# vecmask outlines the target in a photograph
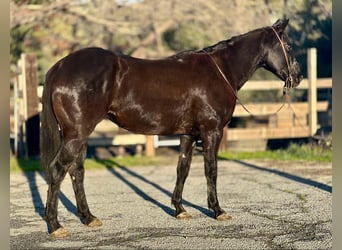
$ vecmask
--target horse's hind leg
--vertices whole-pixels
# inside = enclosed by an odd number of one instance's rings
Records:
[[[80,156],[79,155],[85,143],[85,140],[77,139],[68,139],[64,138],[64,141],[54,160],[48,169],[48,173],[49,185],[46,204],[45,213],[45,217],[47,222],[51,227],[51,236],[56,237],[64,237],[68,235],[68,232],[62,227],[57,218],[58,210],[58,196],[61,184],[66,174],[70,168],[76,164],[77,160]]]
[[[191,162],[192,158],[192,153],[194,146],[195,138],[187,135],[183,135],[180,139],[181,139],[180,148],[180,152],[177,169],[177,179],[175,187],[172,198],[172,203],[175,207],[176,211],[175,214],[176,218],[182,219],[183,218],[187,218],[191,217],[189,213],[186,212],[181,203],[184,184],[189,172]]]
[[[58,195],[60,190],[60,186],[65,177],[66,174],[73,161],[73,154],[71,154],[69,148],[73,148],[72,143],[70,142],[64,143],[64,141],[56,156],[48,168],[48,179],[49,185],[47,194],[47,198],[45,210],[45,218],[47,222],[51,227],[51,236],[56,237],[64,237],[68,235],[68,232],[62,227],[57,218],[58,210]]]
[[[81,152],[75,164],[74,164],[70,167],[69,172],[72,182],[77,204],[77,209],[78,213],[81,218],[81,219],[86,225],[91,227],[100,226],[102,225],[101,221],[98,219],[93,215],[91,213],[88,206],[84,189],[84,162],[86,155],[86,153],[87,147],[85,143],[82,148]]]

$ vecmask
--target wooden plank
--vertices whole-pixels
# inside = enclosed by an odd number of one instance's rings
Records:
[[[126,134],[122,135],[117,135],[114,137],[93,137],[89,138],[88,143],[89,146],[109,146],[114,145],[112,146],[129,145],[137,145],[142,144],[142,145],[146,143],[146,137],[145,135],[135,134]]]
[[[300,127],[275,128],[228,128],[227,135],[227,140],[232,141],[236,140],[259,139],[270,139],[291,138],[306,137],[310,136],[309,131],[309,127],[307,126],[303,126],[305,127],[300,126]]]
[[[304,116],[298,116],[294,117],[294,126],[308,126],[308,116],[306,115]]]
[[[145,136],[146,140],[145,147],[145,155],[148,156],[154,156],[155,154],[154,140],[154,136],[148,135],[150,136]]]
[[[284,82],[280,80],[260,80],[254,81],[256,80],[251,80],[247,82],[246,82],[242,88],[241,87],[241,91],[250,90],[259,90],[282,89]],[[317,80],[317,88],[332,88],[332,78],[320,78],[318,79]],[[299,85],[295,88],[302,89],[308,89],[309,85],[309,83],[308,79],[303,79]]]
[[[28,119],[38,114],[38,98],[37,94],[38,80],[38,67],[37,58],[35,54],[33,53],[30,53],[26,54],[22,54],[25,59],[25,68],[23,69],[23,73],[25,73],[26,85],[26,107],[27,109],[25,118]]]
[[[308,50],[308,54],[307,61],[309,86],[308,93],[309,113],[309,117],[310,135],[314,135],[316,133],[317,129],[317,52],[316,48],[312,48]]]
[[[219,148],[220,151],[226,151],[227,149],[227,140],[224,138],[227,138],[227,126],[225,126],[223,130],[223,133]]]
[[[251,103],[249,104],[245,104],[245,105],[252,114],[257,116],[270,115],[274,115],[275,112],[279,109],[282,104],[283,103]],[[309,104],[306,102],[292,102],[290,104],[292,108],[292,109],[287,106],[287,104],[283,107],[281,111],[278,112],[278,114],[285,111],[286,110],[292,110],[293,109],[297,115],[301,113],[308,113],[309,111]],[[246,112],[246,110],[239,104],[237,104],[235,110],[233,114],[234,117],[246,117],[250,116],[250,114]],[[322,102],[317,102],[316,110],[319,111],[325,111],[328,109],[328,105],[329,105],[328,101],[320,101]]]
[[[332,88],[332,78],[319,78],[317,79],[317,83],[316,85],[317,89],[324,88]],[[295,88],[302,89],[308,89],[309,87],[309,80],[307,79],[303,79],[303,81]]]

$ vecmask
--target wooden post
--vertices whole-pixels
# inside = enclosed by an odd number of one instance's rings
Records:
[[[19,119],[18,125],[21,129],[22,132],[19,143],[23,146],[18,155],[19,157],[23,156],[23,151],[25,158],[33,156],[38,156],[39,152],[39,125],[38,102],[37,90],[38,84],[38,70],[37,59],[36,55],[32,53],[26,54],[23,53],[18,63],[18,67],[20,70],[18,77],[18,88],[20,99],[20,109],[18,113]]]
[[[312,136],[316,133],[317,129],[317,52],[316,48],[312,48],[308,49],[307,65],[308,79],[309,83],[308,90],[309,114],[309,132],[310,136]]]
[[[18,81],[18,75],[17,75],[14,82],[14,152],[16,157],[20,156],[19,155],[18,153],[19,137],[19,118],[20,120],[19,113],[19,100]]]
[[[26,95],[26,75],[25,66],[25,54],[23,53],[17,63],[18,71],[17,81],[18,80],[17,86],[18,98],[17,103],[17,107],[18,111],[16,119],[17,119],[18,132],[17,136],[18,138],[18,142],[17,157],[27,157],[27,155],[25,155],[27,151],[26,144],[26,139],[24,138],[25,130],[25,122],[27,118],[27,113],[26,102],[25,102],[27,98]]]
[[[227,151],[227,127],[226,125],[223,129],[223,135],[220,143],[219,150],[220,151]]]
[[[151,135],[147,136],[146,136],[145,153],[146,156],[155,156],[154,140],[154,136],[149,136]]]
[[[26,92],[26,82],[25,59],[25,54],[21,54],[21,58],[18,61],[18,72],[19,70],[18,79],[18,88],[20,101],[19,108],[19,113],[20,119],[19,126],[21,126],[22,122],[22,120],[26,120],[27,118],[26,98],[27,100]]]
[[[26,82],[25,87],[26,93],[23,93],[27,100],[24,100],[26,104],[26,115],[25,120],[26,120],[38,114],[38,97],[37,93],[38,85],[38,68],[37,59],[36,55],[32,53],[28,53],[25,57],[25,68],[22,70],[25,70],[25,76]]]

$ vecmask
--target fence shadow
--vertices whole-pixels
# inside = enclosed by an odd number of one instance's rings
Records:
[[[131,169],[124,166],[119,165],[114,161],[106,159],[106,160],[97,159],[97,161],[105,166],[109,172],[126,184],[129,187],[138,195],[142,198],[152,203],[160,208],[167,214],[173,217],[175,212],[172,208],[161,203],[153,198],[136,185],[131,182],[115,169],[119,169],[125,172],[131,176],[141,181],[150,185],[167,196],[171,199],[172,193],[164,188],[158,184],[149,180],[143,176],[140,175]],[[183,199],[182,204],[189,207],[195,208],[206,216],[214,218],[214,213],[207,209],[192,203],[188,201]]]
[[[234,160],[234,162],[236,162],[246,167],[247,167],[258,170],[275,174],[289,179],[297,182],[312,186],[328,192],[332,193],[332,186],[316,181],[305,178],[285,172],[279,170],[266,168],[242,161],[238,160]]]

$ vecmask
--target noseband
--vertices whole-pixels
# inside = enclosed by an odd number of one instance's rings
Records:
[[[285,59],[288,69],[288,75],[289,73],[288,79],[285,80],[285,86],[284,84],[283,94],[286,94],[288,88],[292,88],[293,86],[293,82],[291,73],[290,68],[289,60],[286,51],[285,46],[283,41],[278,34],[275,29],[271,26],[271,27],[279,41],[281,45],[284,55]]]

